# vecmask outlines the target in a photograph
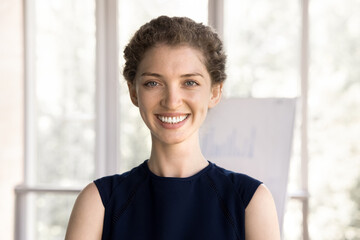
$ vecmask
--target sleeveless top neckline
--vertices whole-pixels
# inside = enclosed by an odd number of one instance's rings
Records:
[[[244,174],[230,171],[220,167],[211,162],[204,168],[194,175],[185,178],[167,177],[160,177],[151,172],[146,161],[127,172],[104,177],[94,181],[97,187],[105,209],[103,224],[102,240],[128,239],[139,240],[196,240],[200,239],[213,240],[223,239],[230,240],[245,240],[245,210],[250,201],[261,182]]]
[[[149,168],[148,163],[148,159],[141,164],[141,167],[145,170],[148,175],[156,180],[163,181],[192,181],[199,177],[203,174],[210,170],[213,166],[214,165],[212,162],[208,161],[208,165],[204,168],[198,172],[191,176],[187,177],[167,177],[159,176],[153,173]]]

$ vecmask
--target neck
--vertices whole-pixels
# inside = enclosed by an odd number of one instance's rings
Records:
[[[191,140],[175,144],[167,144],[159,142],[153,139],[152,144],[151,156],[148,162],[149,169],[155,174],[159,176],[166,177],[178,177],[182,178],[191,176],[195,174],[207,166],[208,164],[207,160],[204,157],[201,152],[199,141],[197,136]]]

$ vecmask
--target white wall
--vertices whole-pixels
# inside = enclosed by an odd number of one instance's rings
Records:
[[[23,84],[23,37],[22,6],[23,4],[21,0],[1,0],[0,3],[0,197],[0,239],[5,240],[9,240],[13,239],[14,227],[14,187],[18,184],[22,182],[23,172],[23,159],[24,155],[23,132]]]

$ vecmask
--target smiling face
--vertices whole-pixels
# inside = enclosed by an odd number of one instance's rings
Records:
[[[183,45],[177,46],[159,45],[148,50],[139,65],[135,78],[134,84],[129,83],[130,96],[133,103],[138,106],[142,118],[150,130],[153,142],[158,141],[167,144],[176,144],[191,139],[198,139],[198,131],[206,116],[208,109],[216,105],[220,99],[221,95],[221,84],[212,85],[209,74],[203,62],[203,57],[201,52],[191,47]]]

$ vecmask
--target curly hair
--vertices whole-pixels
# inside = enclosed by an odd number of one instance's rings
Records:
[[[204,63],[211,78],[212,84],[220,83],[226,80],[226,75],[225,70],[226,56],[223,48],[223,44],[218,35],[211,27],[203,25],[202,23],[197,23],[191,19],[186,17],[174,17],[160,16],[143,25],[134,35],[124,50],[125,65],[123,70],[123,74],[127,82],[133,83],[135,78],[138,66],[143,58],[146,51],[160,44],[164,44],[172,46],[181,45],[187,45],[201,51],[204,57]]]

